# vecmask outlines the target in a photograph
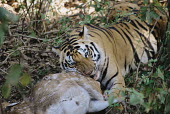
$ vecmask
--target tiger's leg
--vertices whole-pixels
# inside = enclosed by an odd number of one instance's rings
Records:
[[[113,103],[120,102],[124,100],[124,96],[123,93],[125,90],[125,84],[124,79],[122,75],[118,74],[118,76],[114,77],[111,81],[110,85],[107,86],[110,86],[108,91],[107,89],[104,93],[105,100],[106,99],[110,98],[108,97],[113,97],[114,99],[113,98]]]

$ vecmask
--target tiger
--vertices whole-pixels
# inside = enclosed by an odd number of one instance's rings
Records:
[[[80,26],[76,28],[69,34],[64,42],[58,47],[53,47],[52,51],[56,53],[60,58],[59,60],[61,68],[66,71],[72,71],[81,73],[85,76],[89,76],[100,82],[103,90],[110,90],[109,95],[114,97],[114,102],[121,102],[124,98],[122,94],[125,90],[125,83],[124,76],[130,72],[130,71],[134,71],[137,67],[139,63],[147,64],[150,59],[154,58],[157,53],[159,48],[158,45],[158,40],[163,38],[167,27],[168,18],[167,14],[157,11],[159,15],[159,19],[155,20],[153,19],[152,23],[148,23],[145,21],[141,21],[140,16],[133,14],[128,16],[128,21],[121,21],[110,26],[106,28],[97,26],[92,24],[85,24]],[[140,8],[132,3],[121,3],[113,7],[121,9],[122,8],[126,10],[134,6],[138,10]]]

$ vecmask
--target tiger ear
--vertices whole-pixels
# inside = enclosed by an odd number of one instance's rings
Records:
[[[80,36],[82,37],[83,36],[85,40],[87,40],[89,36],[88,35],[88,30],[85,24],[83,27],[82,33],[81,31],[79,35]]]
[[[52,47],[52,52],[53,52],[58,56],[59,56],[61,52],[60,47]]]

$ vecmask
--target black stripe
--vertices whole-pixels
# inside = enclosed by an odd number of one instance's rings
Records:
[[[140,37],[142,36],[145,40],[149,46],[149,48],[153,50],[154,52],[153,46],[152,48],[151,42],[147,39],[149,38],[147,38],[141,33],[139,31],[135,30],[139,35]],[[143,42],[143,39],[141,37],[142,40]]]
[[[130,21],[131,25],[132,25],[136,28],[139,29],[133,20]]]
[[[101,83],[102,81],[106,76],[108,68],[109,63],[109,59],[107,59],[107,64],[105,68],[103,74],[102,72],[102,77],[100,81]],[[106,60],[105,58],[105,62],[106,64]],[[105,65],[104,64],[104,66],[105,66]]]
[[[154,35],[154,36],[156,39],[157,41],[157,37],[156,34],[158,34],[158,37],[160,33],[158,32],[161,32],[157,30],[161,30],[156,26],[152,25],[148,25],[148,26],[151,30],[154,26],[154,30],[150,32]]]
[[[70,45],[77,41],[77,39],[73,40],[69,42]]]
[[[94,50],[90,45],[90,49],[92,50],[93,53],[94,51]]]
[[[112,34],[109,32],[105,28],[97,27],[90,24],[87,24],[89,26],[93,28],[94,28],[102,32],[105,34],[106,38],[108,38],[110,42],[112,42],[110,38],[108,35],[110,35],[113,38]],[[105,33],[105,32],[107,32]],[[106,34],[106,33],[108,33]]]
[[[74,29],[81,29],[83,27],[77,26],[79,27],[74,27]]]
[[[98,49],[96,47],[93,42],[90,42],[90,43],[95,49],[98,53],[99,53]]]
[[[70,54],[69,50],[66,54],[66,56],[69,56]]]
[[[80,36],[80,33],[83,31],[81,30],[76,30],[77,33],[79,33],[78,36]],[[82,28],[81,27],[81,29],[82,29]]]
[[[108,85],[111,81],[111,80],[117,76],[119,72],[117,71],[115,75],[114,75],[106,82],[105,86],[108,90],[109,89],[113,86],[108,87]]]
[[[129,29],[131,28],[126,24],[128,23],[122,23]]]
[[[89,50],[90,50],[88,45],[85,45],[85,46],[89,52]]]
[[[109,27],[109,28],[114,30],[119,33],[125,42],[127,44],[125,39],[121,33],[120,34],[120,30],[119,32],[115,27]]]
[[[80,43],[74,43],[71,45],[78,45]]]
[[[64,53],[66,53],[67,49],[64,49]],[[63,51],[63,50],[62,49],[62,51]]]
[[[144,44],[145,47],[149,47],[148,46],[144,40],[143,41],[142,34],[141,33],[136,30],[135,30],[140,37],[140,39],[141,39],[143,44]]]
[[[100,61],[99,60],[101,57],[99,53],[96,61]]]
[[[68,42],[64,42],[61,46],[62,47],[69,44]]]
[[[149,51],[146,49],[145,50],[145,51],[148,57],[148,61],[149,60],[152,58]]]
[[[90,32],[94,33],[95,34],[96,34],[101,37],[100,34],[92,30]],[[94,37],[94,36],[93,35],[93,37]]]
[[[90,43],[94,48],[97,52],[98,54],[97,60],[95,61],[99,61],[100,57],[100,54],[98,50],[94,44],[95,43],[91,42]],[[93,51],[93,48],[92,49]]]
[[[101,28],[100,27],[96,27],[96,26],[90,24],[86,24],[86,25],[96,29],[101,30]]]
[[[128,6],[129,9],[135,9],[132,7]]]
[[[124,67],[126,72],[126,64],[127,66],[126,55],[125,57],[125,62]]]
[[[134,39],[134,37],[129,30],[125,28],[126,31],[130,34],[133,39]]]
[[[71,41],[76,40],[78,39],[75,37],[71,38],[70,37],[69,41],[66,41],[70,43]]]
[[[89,46],[87,45],[84,46],[89,49]]]
[[[131,65],[127,66],[129,67],[130,73],[133,73],[134,70],[132,69]]]
[[[115,83],[111,86],[114,87],[112,86],[119,84],[123,84],[121,83]]]
[[[66,66],[70,64],[66,61],[68,60],[65,60],[65,66],[68,67]]]
[[[148,29],[144,27],[141,23],[138,22],[138,20],[135,20],[141,28],[142,28],[147,31],[148,31]]]
[[[91,34],[87,34],[91,37],[95,37]]]
[[[80,48],[80,46],[75,46],[74,49],[76,49]]]
[[[65,45],[61,50],[63,51],[64,49],[64,54],[66,52],[67,48],[65,48],[69,45]]]
[[[122,23],[119,23],[119,25],[123,27]]]
[[[61,66],[62,64],[62,69],[63,67],[65,71],[64,63],[62,61]]]
[[[140,60],[137,53],[135,48],[134,47],[133,43],[128,35],[122,30],[122,32],[123,32],[130,43],[133,50],[134,55],[136,62],[140,62]]]
[[[152,32],[153,35],[156,39],[157,41],[158,39],[156,35],[156,31],[154,29]]]

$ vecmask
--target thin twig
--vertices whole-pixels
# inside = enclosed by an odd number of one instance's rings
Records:
[[[3,73],[8,74],[7,72],[2,69],[0,69]]]
[[[149,32],[148,40],[149,38],[150,40],[150,35],[152,31],[153,31],[155,27],[158,22],[158,20],[160,17],[161,16],[157,17],[156,22],[155,21],[154,25]]]
[[[156,19],[156,23],[155,21],[154,25],[149,32],[148,40],[149,38],[150,40],[150,35],[154,29],[158,21],[158,19],[160,16]],[[140,61],[137,67],[136,80],[136,82],[138,78],[138,74],[141,63],[141,61],[140,59]],[[141,58],[142,60],[143,53],[144,55],[144,49],[141,56]],[[144,48],[145,48],[145,47],[144,46]],[[153,51],[154,51],[154,50],[153,49]]]
[[[139,64],[138,63],[137,70],[136,71],[138,72],[136,73],[136,82],[138,80],[138,73],[139,73],[139,69],[141,64],[141,60],[144,53],[144,48],[141,57]],[[150,39],[150,35],[151,33],[154,29],[158,21],[158,18],[156,19],[156,22],[154,23],[154,26],[151,28],[151,30],[149,31],[149,36],[148,36],[148,39]],[[145,48],[145,47],[144,47]],[[153,51],[154,51],[154,50]]]
[[[52,31],[48,31],[44,33],[44,35],[52,33],[59,32],[59,30],[50,30]]]
[[[104,114],[109,114],[107,113],[111,112],[112,108],[111,108]]]
[[[16,49],[15,51],[14,51],[9,54],[8,55],[5,59],[5,60],[0,63],[0,65],[2,65],[7,62],[7,61],[11,55],[17,51]]]
[[[144,48],[145,48],[144,46],[143,50],[140,61],[137,67],[136,74],[136,83],[138,79],[138,77],[139,70],[141,63],[142,57],[144,53]]]
[[[20,36],[30,38],[42,41],[46,41],[46,39],[34,37],[21,34],[16,34],[18,35],[12,35],[15,36],[19,35]]]

